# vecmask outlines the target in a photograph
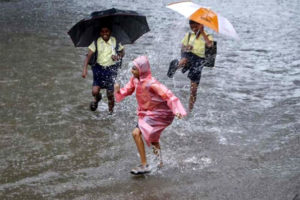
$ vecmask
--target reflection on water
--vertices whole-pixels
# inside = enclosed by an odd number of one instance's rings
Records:
[[[170,88],[187,106],[189,91],[189,83],[185,75],[178,72],[173,79],[168,79],[166,74],[169,61],[179,57],[180,40],[188,29],[187,20],[164,7],[169,1],[92,1],[0,0],[0,95],[0,199],[186,199],[299,199],[300,183],[300,164],[299,107],[300,91],[299,87],[300,61],[298,23],[300,19],[298,14],[299,2],[295,0],[287,1],[258,1],[238,2],[214,0],[204,4],[219,12],[230,20],[239,34],[241,41],[236,41],[213,34],[218,42],[217,66],[213,69],[204,69],[195,109],[187,119],[176,121],[164,131],[161,140],[165,167],[160,170],[155,169],[154,157],[147,148],[148,159],[153,171],[149,176],[133,177],[127,172],[138,163],[136,148],[131,137],[131,131],[136,125],[136,107],[135,98],[131,97],[116,106],[116,111],[111,117],[107,111],[107,100],[105,96],[96,113],[89,112],[88,106],[91,96],[91,70],[86,80],[81,78],[81,71],[86,48],[75,48],[66,33],[75,23],[93,11],[112,7],[137,10],[146,14],[151,31],[138,40],[134,45],[126,45],[126,57],[117,81],[124,85],[130,77],[130,70],[126,63],[140,54],[148,55],[155,77]]]

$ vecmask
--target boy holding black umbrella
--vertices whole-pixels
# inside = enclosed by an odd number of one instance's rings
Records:
[[[94,97],[94,101],[91,101],[90,108],[93,111],[97,110],[98,104],[102,97],[100,91],[102,89],[106,89],[107,93],[109,113],[112,114],[114,106],[114,83],[117,76],[117,72],[120,65],[121,60],[124,55],[124,48],[121,43],[117,43],[116,37],[111,36],[111,28],[107,25],[105,25],[100,28],[100,37],[95,41],[90,44],[88,48],[88,53],[84,63],[82,74],[82,78],[86,78],[87,74],[87,68],[92,57],[96,52],[96,62],[92,65],[93,77],[93,81],[92,94]]]

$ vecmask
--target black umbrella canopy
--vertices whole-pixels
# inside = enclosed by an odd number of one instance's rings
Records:
[[[104,26],[108,27],[112,30],[112,35],[116,37],[118,41],[124,44],[131,44],[144,34],[150,31],[146,18],[146,17],[134,11],[128,10],[121,10],[113,8],[106,10],[93,12],[89,17],[80,21],[73,26],[68,32],[73,42],[76,47],[86,47],[89,45],[100,36],[100,28]]]

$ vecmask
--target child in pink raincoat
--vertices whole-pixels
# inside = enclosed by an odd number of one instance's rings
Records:
[[[142,139],[142,134],[145,141],[148,146],[153,145],[153,151],[160,161],[160,166],[162,166],[161,154],[159,141],[162,131],[171,124],[175,116],[179,118],[186,116],[186,112],[179,99],[169,90],[162,84],[152,77],[150,69],[150,65],[147,56],[140,56],[133,61],[131,73],[134,74],[124,88],[120,89],[119,85],[115,83],[115,98],[118,103],[127,96],[133,94],[136,90],[136,97],[138,105],[137,113],[138,117],[138,124],[132,133],[134,139],[141,159],[141,165],[131,170],[131,174],[142,174],[150,171],[146,158],[144,143]]]

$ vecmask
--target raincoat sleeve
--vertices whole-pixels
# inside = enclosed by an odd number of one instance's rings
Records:
[[[125,97],[130,95],[134,92],[135,88],[134,79],[133,76],[128,83],[122,88],[121,87],[120,92],[115,92],[114,95],[115,93],[115,98],[117,102],[118,102],[122,101]]]
[[[168,108],[169,107],[172,111],[175,116],[178,112],[179,113],[183,116],[186,116],[187,114],[183,106],[178,98],[167,88],[162,84],[160,83],[155,83],[151,85],[151,89],[164,100],[167,101]]]

